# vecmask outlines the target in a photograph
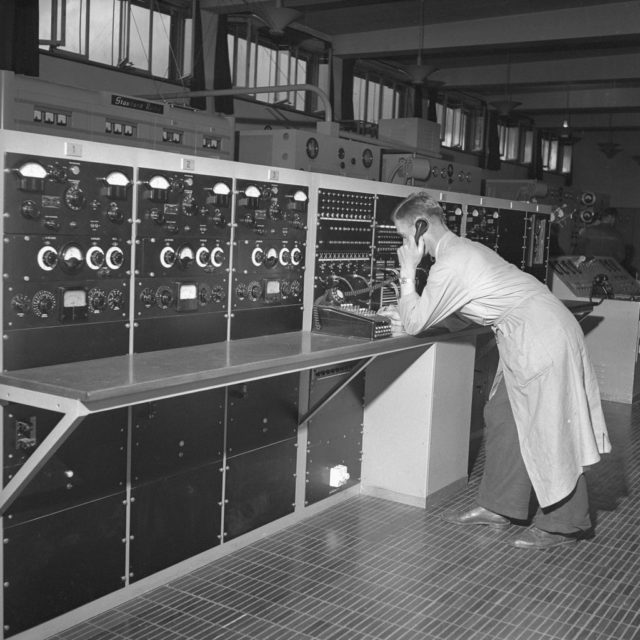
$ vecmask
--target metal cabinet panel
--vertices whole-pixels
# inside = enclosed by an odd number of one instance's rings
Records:
[[[297,442],[295,438],[281,442],[230,458],[227,462],[224,522],[225,539],[229,540],[293,512],[295,499],[295,487]]]
[[[4,571],[4,619],[6,637],[32,627],[112,592],[124,586],[125,558],[125,492],[120,494],[54,513],[45,517],[15,525],[5,518]]]
[[[222,470],[220,464],[208,464],[201,467],[185,471],[132,489],[131,524],[130,577],[133,582],[220,544],[222,484]]]
[[[299,388],[299,373],[290,374],[258,380],[229,387],[227,443],[227,455],[236,455],[295,436],[297,432]]]
[[[224,436],[223,430],[224,418],[224,389],[218,389],[134,406],[132,446],[132,486],[136,487],[146,483],[202,466],[222,459]]]
[[[6,515],[13,525],[124,491],[126,481],[126,444],[127,410],[121,409],[87,416],[53,456],[27,485],[22,493],[10,507]],[[3,475],[5,485],[54,427],[61,416],[56,413],[17,404],[10,404],[4,408],[4,463]]]

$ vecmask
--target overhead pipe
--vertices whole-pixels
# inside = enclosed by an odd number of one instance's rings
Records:
[[[238,87],[227,89],[200,90],[191,92],[177,92],[164,94],[161,100],[169,100],[183,98],[227,96],[243,95],[263,93],[270,93],[294,91],[308,91],[316,94],[324,104],[325,118],[325,122],[333,122],[333,116],[332,109],[328,95],[321,89],[314,85],[310,84],[292,84],[290,85],[256,87]],[[139,99],[158,100],[158,96],[146,94],[145,95],[131,96]]]

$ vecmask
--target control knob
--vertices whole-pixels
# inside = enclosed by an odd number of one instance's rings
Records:
[[[105,259],[107,266],[111,269],[116,270],[123,266],[124,260],[124,254],[122,250],[119,246],[112,246],[107,250]]]
[[[209,303],[212,299],[212,292],[210,287],[206,284],[202,284],[199,289],[198,295],[200,304],[204,305]]]
[[[123,212],[119,208],[117,202],[111,202],[107,211],[107,218],[112,222],[116,224],[121,224],[124,220],[125,217]]]
[[[55,308],[56,304],[54,294],[46,290],[41,290],[35,294],[32,300],[32,309],[35,316],[47,318]]]
[[[158,208],[154,207],[149,212],[149,217],[155,224],[160,225],[164,225],[165,219],[164,212]]]
[[[40,268],[45,271],[52,271],[55,267],[57,263],[58,259],[58,255],[57,251],[52,246],[46,245],[39,250],[37,257],[37,261]]]
[[[105,257],[104,252],[101,247],[94,245],[87,250],[86,256],[86,260],[87,264],[91,269],[96,270],[100,269],[104,265]]]
[[[225,299],[225,292],[224,288],[220,285],[216,285],[212,290],[212,301],[217,302],[219,303]]]
[[[102,289],[94,288],[87,293],[87,301],[89,310],[94,313],[98,313],[102,311],[105,307],[106,303],[106,294]]]
[[[210,257],[210,252],[208,248],[204,246],[200,246],[196,252],[195,258],[196,262],[199,267],[204,268],[208,266]]]
[[[283,247],[279,253],[279,261],[282,266],[286,266],[290,264],[291,260],[291,250],[287,247]]]
[[[211,250],[210,261],[212,265],[217,268],[222,267],[224,260],[224,251],[221,247],[217,246]]]
[[[149,308],[153,306],[156,302],[155,293],[152,289],[146,288],[141,291],[140,296],[140,300],[145,308]]]
[[[66,190],[64,196],[64,200],[68,207],[74,211],[79,211],[84,205],[86,200],[85,195],[81,188],[75,185]]]
[[[23,316],[27,314],[30,310],[31,306],[31,299],[27,295],[23,294],[18,294],[11,299],[11,305],[15,312],[19,316]]]
[[[156,300],[157,304],[161,309],[165,309],[169,308],[172,304],[174,299],[173,292],[168,286],[162,286],[157,289],[156,294]]]
[[[40,210],[36,202],[32,200],[24,200],[21,206],[21,215],[28,219],[37,219],[40,215]]]
[[[197,211],[197,205],[195,199],[192,195],[186,195],[182,202],[182,209],[184,214],[190,216],[194,215]]]
[[[176,258],[176,253],[173,247],[169,246],[164,246],[160,253],[160,261],[161,265],[165,268],[170,268],[174,265]]]
[[[290,257],[291,263],[291,264],[295,266],[299,265],[302,259],[302,253],[299,247],[295,246],[291,251]]]
[[[114,289],[109,292],[107,299],[107,306],[112,310],[116,311],[122,308],[124,303],[124,295],[122,291],[118,289]]]
[[[47,167],[47,177],[51,180],[60,183],[65,183],[68,178],[68,172],[66,167],[57,163]]]
[[[258,266],[262,265],[265,255],[262,247],[259,246],[254,248],[251,255],[251,259],[254,266]]]

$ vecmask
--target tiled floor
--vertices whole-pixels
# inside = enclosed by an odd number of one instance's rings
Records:
[[[448,639],[463,640],[640,639],[640,406],[604,404],[615,450],[588,472],[592,509],[596,524],[596,536],[572,546],[540,552],[513,550],[509,544],[520,528],[500,532],[445,524],[439,517],[443,508],[471,506],[482,467],[482,449],[477,454],[468,490],[430,512],[369,497],[355,498],[228,556],[57,636],[55,640],[239,640],[243,639],[404,640]]]

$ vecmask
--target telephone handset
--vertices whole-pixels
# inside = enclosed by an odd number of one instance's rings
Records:
[[[418,219],[415,224],[415,233],[414,237],[416,245],[417,245],[421,236],[427,231],[429,226],[427,221],[422,219]]]

